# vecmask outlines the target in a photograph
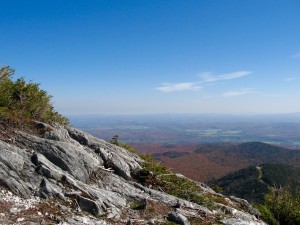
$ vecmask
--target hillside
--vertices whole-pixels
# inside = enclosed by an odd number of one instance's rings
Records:
[[[300,169],[292,166],[281,164],[262,164],[257,167],[253,166],[246,168],[230,174],[210,183],[211,187],[212,186],[216,185],[222,188],[224,195],[233,195],[242,198],[246,199],[252,203],[259,203],[264,201],[264,195],[268,193],[270,187],[278,187],[276,188],[287,186],[293,191],[300,189]]]
[[[256,166],[265,163],[272,163],[285,164],[297,167],[300,167],[300,151],[280,147],[264,143],[256,142],[248,142],[246,143],[227,143],[205,144],[201,144],[196,146],[192,146],[192,150],[187,149],[185,154],[183,150],[177,157],[170,157],[165,154],[155,154],[155,157],[164,165],[173,169],[173,170],[193,179],[204,182],[208,182],[215,179],[218,179],[232,172],[251,166]]]
[[[28,220],[39,223],[43,222],[49,224],[61,223],[68,224],[172,224],[170,220],[178,224],[246,224],[265,224],[253,215],[259,216],[259,212],[244,202],[235,198],[229,199],[213,191],[204,184],[190,180],[181,175],[175,174],[146,157],[142,158],[128,150],[95,138],[79,130],[66,126],[37,123],[40,133],[39,137],[16,129],[9,140],[0,140],[0,184],[2,199],[0,203],[3,213],[0,219],[1,223],[10,223],[27,224]]]

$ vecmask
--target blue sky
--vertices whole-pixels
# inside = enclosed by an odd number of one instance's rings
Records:
[[[66,0],[0,0],[0,65],[9,65],[17,70],[15,77],[23,76],[27,79],[37,82],[53,96],[53,102],[57,110],[64,114],[133,113],[279,113],[300,112],[300,1],[296,0],[262,0],[201,0],[156,0],[92,0],[88,1]]]

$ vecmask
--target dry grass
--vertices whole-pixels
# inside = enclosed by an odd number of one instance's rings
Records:
[[[0,205],[1,211],[4,215],[5,216],[0,217],[0,223],[3,224],[14,224],[16,223],[24,225],[30,224],[34,222],[34,223],[51,225],[52,224],[57,224],[60,220],[61,216],[60,218],[61,213],[57,206],[50,203],[41,203],[33,207],[34,208],[24,209],[18,208],[18,212],[11,212],[11,209],[15,207],[14,206],[13,203],[8,202],[4,201],[0,201]]]

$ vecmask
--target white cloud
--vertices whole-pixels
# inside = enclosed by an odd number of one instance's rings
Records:
[[[168,93],[168,92],[185,91],[195,91],[201,89],[201,85],[200,87],[197,82],[185,82],[183,83],[177,83],[173,84],[167,83],[162,84],[160,87],[156,88],[158,90],[162,92]]]
[[[300,78],[298,77],[288,77],[290,78],[286,78],[285,81],[290,82],[291,81],[300,80]]]
[[[235,97],[244,95],[253,94],[261,94],[262,92],[255,91],[254,89],[240,89],[242,90],[235,91],[231,91],[223,93],[223,97]]]
[[[209,72],[200,74],[199,76],[202,78],[202,82],[204,83],[217,82],[215,81],[225,80],[229,80],[238,78],[246,76],[252,73],[249,71],[240,71],[236,72],[227,74],[217,75],[213,75],[213,74]]]
[[[300,58],[300,52],[297,53],[291,56],[291,58],[298,59],[296,58]]]
[[[155,89],[157,90],[166,93],[172,92],[183,91],[196,91],[202,88],[201,85],[207,85],[222,80],[229,80],[238,78],[246,76],[250,74],[252,72],[246,71],[240,71],[232,73],[217,75],[213,75],[213,74],[209,72],[200,74],[201,80],[198,82],[192,82],[172,83],[164,83],[160,86]]]

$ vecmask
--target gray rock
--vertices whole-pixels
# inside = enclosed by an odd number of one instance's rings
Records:
[[[230,196],[230,200],[231,200],[235,203],[239,204],[240,207],[247,212],[258,217],[261,216],[261,213],[256,209],[252,207],[253,206],[249,204],[247,200],[235,197],[236,196]]]
[[[186,217],[181,214],[177,212],[173,212],[169,214],[168,215],[167,219],[170,221],[174,222],[181,225],[190,225],[190,223]]]
[[[136,183],[134,183],[134,186],[142,190],[150,196],[152,197],[150,198],[164,203],[170,206],[171,207],[175,207],[178,205],[179,205],[184,208],[188,208],[193,210],[197,210],[198,212],[199,213],[204,214],[208,216],[213,215],[213,212],[206,208],[197,204],[181,199],[178,198],[174,196],[155,190],[150,189],[145,187],[140,184]]]
[[[79,195],[77,198],[78,205],[80,206],[81,210],[88,212],[97,217],[102,215],[103,213],[103,212],[100,206],[94,201],[90,199],[86,198],[83,197]]]
[[[32,159],[32,161],[36,166],[36,172],[37,172],[43,176],[44,176],[51,179],[60,180],[64,175],[64,171],[63,171],[58,167],[52,163],[45,157],[42,155],[38,153],[34,153],[31,159]]]
[[[144,161],[138,157],[138,156],[124,149],[117,146],[96,138],[92,136],[73,128],[67,128],[70,136],[83,145],[87,146],[92,149],[98,154],[99,154],[105,163],[104,165],[108,168],[110,167],[114,170],[116,174],[121,176],[126,179],[131,179],[131,172],[142,168],[139,163],[141,163]]]
[[[62,192],[62,189],[58,186],[54,184],[49,182],[48,180],[44,179],[43,179],[40,185],[39,194],[40,197],[47,198],[52,198],[56,197],[62,199],[64,198],[64,196]]]
[[[71,143],[60,141],[47,140],[23,133],[19,131],[15,139],[22,144],[31,147],[35,151],[43,155],[52,163],[63,170],[68,172],[76,178],[82,181],[86,181],[89,177],[89,174],[97,168],[97,167],[102,165],[102,160],[92,151],[82,146],[75,145]]]
[[[32,178],[33,167],[31,167],[31,163],[29,158],[26,153],[19,148],[15,146],[6,143],[0,140],[0,184],[6,187],[14,193],[26,198],[30,197],[32,193],[33,186],[38,186],[37,180]],[[21,179],[26,173],[26,179]],[[25,182],[27,181],[33,181],[31,182]],[[25,170],[27,167],[27,171]]]
[[[69,224],[80,225],[84,224],[87,225],[110,225],[106,221],[98,219],[94,219],[84,216],[74,216],[66,218],[65,222],[59,224],[62,225],[71,225]]]
[[[120,215],[120,211],[119,209],[115,207],[110,207],[112,208],[108,208],[107,211],[108,215],[107,213],[107,218],[109,219],[113,219],[117,221],[119,220],[121,216]]]
[[[227,225],[227,224],[236,225],[242,225],[246,224],[251,225],[266,225],[264,222],[256,218],[255,216],[228,206],[222,205],[221,210],[224,214],[220,213],[223,215],[227,215],[226,218],[221,221],[223,223]],[[215,214],[219,215],[221,214],[217,213]]]
[[[10,211],[12,213],[17,213],[21,210],[20,209],[13,207],[15,208],[11,208]]]
[[[229,219],[225,219],[221,220],[221,224],[222,223],[225,225],[265,225],[267,224],[261,221],[250,221],[244,220],[237,218],[227,218]]]
[[[93,199],[98,202],[96,203],[99,205],[103,208],[105,209],[112,206],[122,208],[126,206],[126,198],[120,194],[112,191],[110,190],[100,188],[96,186],[91,186],[75,179],[70,176],[66,176],[64,181],[67,186],[72,186],[74,190],[79,190],[82,194],[80,195],[84,195],[87,196],[91,199]]]
[[[176,212],[188,218],[196,218],[203,219],[200,214],[198,210],[191,210],[193,209],[185,210],[180,208],[176,208],[175,212]]]
[[[22,197],[32,199],[37,195],[46,199],[53,198],[60,202],[71,203],[62,206],[58,209],[67,213],[61,224],[109,224],[105,219],[117,224],[126,224],[127,220],[132,224],[162,224],[170,211],[175,211],[169,214],[170,220],[182,224],[189,224],[188,218],[216,218],[220,215],[224,218],[223,223],[228,224],[232,223],[236,225],[243,224],[265,224],[253,215],[258,215],[250,204],[240,199],[232,197],[230,206],[215,203],[215,207],[219,207],[219,210],[212,211],[205,207],[147,187],[135,182],[131,177],[131,173],[140,170],[143,160],[133,153],[73,128],[57,125],[49,125],[36,122],[45,131],[44,138],[17,131],[14,137],[14,143],[8,144],[0,140],[0,184],[10,190],[15,194]],[[158,203],[164,205],[165,210],[163,215],[157,215],[150,219],[141,218],[141,211],[130,209],[130,204],[135,201],[144,202],[148,201],[154,204]],[[195,182],[202,189],[201,195],[206,193],[218,195],[204,184]],[[90,213],[89,217],[82,215],[80,211],[73,212],[77,203],[82,211]],[[103,220],[95,218],[100,216]],[[71,212],[75,214],[69,216]]]

